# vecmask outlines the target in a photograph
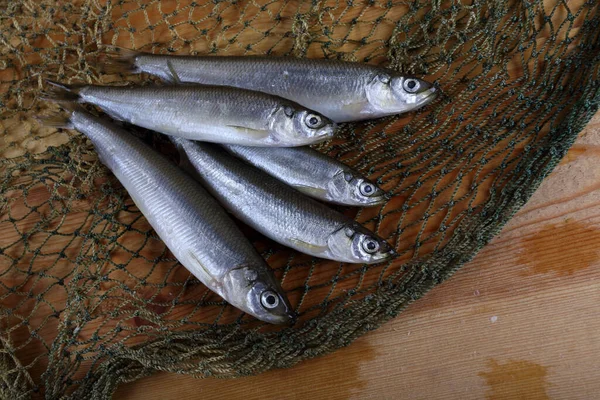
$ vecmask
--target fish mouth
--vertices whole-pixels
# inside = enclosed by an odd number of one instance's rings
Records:
[[[436,86],[433,86],[428,89],[420,93],[421,98],[416,104],[417,107],[424,106],[422,105],[428,104],[437,98],[440,91],[439,90]]]
[[[321,132],[316,136],[321,138],[324,140],[334,137],[338,127],[338,125],[334,123],[332,123],[327,127],[322,129]]]
[[[293,325],[297,321],[298,315],[291,307],[287,299],[280,296],[280,299],[285,303],[285,309],[275,313],[248,313],[261,321],[276,325],[285,325],[283,324]]]
[[[397,252],[395,250],[391,249],[385,253],[381,253],[376,256],[372,257],[372,261],[371,259],[367,264],[373,264],[385,262],[390,260],[396,256],[397,256]]]
[[[293,313],[287,313],[283,315],[273,316],[267,320],[264,321],[268,322],[272,324],[279,325],[289,324],[292,325],[296,323],[297,317],[296,313],[292,312]]]
[[[362,205],[367,206],[372,206],[385,204],[388,199],[386,195],[382,194],[377,196],[370,197],[365,201],[362,202]]]
[[[366,262],[366,264],[375,264],[385,262],[390,260],[398,255],[398,254],[385,240],[384,242],[387,246],[387,251],[382,251],[372,256],[370,261]]]
[[[288,319],[288,321],[287,322],[291,325],[295,325],[296,321],[297,322],[299,315],[297,312],[292,310],[293,311],[288,311],[287,315]]]
[[[298,143],[285,147],[291,147],[308,145],[317,144],[331,139],[335,136],[337,125],[332,124],[332,126],[324,127],[318,131],[310,135],[304,136],[298,139]]]
[[[391,197],[391,195],[380,188],[377,188],[375,193],[372,196],[368,197],[363,197],[361,198],[363,207],[364,206],[372,206],[385,204]]]

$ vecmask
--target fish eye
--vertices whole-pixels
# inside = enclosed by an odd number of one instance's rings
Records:
[[[418,81],[415,79],[406,79],[403,86],[406,92],[411,93],[416,93],[419,89],[420,85]]]
[[[270,290],[265,290],[261,295],[261,303],[264,307],[268,309],[272,309],[278,306],[279,304],[279,299],[278,295],[274,292]]]
[[[374,184],[367,182],[363,182],[359,187],[360,193],[365,196],[370,196],[374,194],[376,190],[376,188]]]
[[[379,242],[371,238],[366,238],[363,242],[362,244],[364,251],[370,254],[376,253],[379,249],[380,247]]]
[[[305,122],[308,127],[312,129],[316,129],[322,127],[324,124],[323,120],[320,116],[313,114],[308,114],[305,119]]]
[[[292,107],[287,106],[285,107],[284,108],[284,112],[287,117],[293,117],[294,113],[294,111]]]

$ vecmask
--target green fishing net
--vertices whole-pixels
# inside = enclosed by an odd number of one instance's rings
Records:
[[[12,399],[34,397],[108,398],[117,386],[160,370],[204,376],[233,377],[284,367],[338,349],[390,319],[472,258],[523,204],[570,147],[578,132],[598,109],[600,98],[600,7],[597,0],[489,0],[485,1],[398,0],[118,0],[0,0],[0,396]],[[338,138],[317,148],[359,169],[395,196],[380,208],[358,209],[337,207],[393,243],[400,256],[392,262],[374,266],[350,265],[311,258],[276,244],[247,228],[242,227],[277,274],[301,317],[294,327],[270,327],[241,313],[204,287],[172,257],[116,179],[99,162],[89,140],[75,132],[42,127],[34,117],[60,110],[38,98],[46,79],[101,84],[145,83],[156,79],[148,76],[105,75],[101,68],[107,44],[161,54],[270,55],[340,59],[382,65],[439,82],[444,94],[433,103],[416,113],[343,126]],[[136,130],[135,134],[168,155],[169,143],[160,135]]]

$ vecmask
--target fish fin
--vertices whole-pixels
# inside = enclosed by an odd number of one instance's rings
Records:
[[[361,114],[364,110],[366,104],[369,104],[366,102],[357,102],[353,103],[349,103],[342,106],[342,110],[351,114],[357,114],[357,115]]]
[[[297,248],[301,251],[308,254],[320,254],[324,252],[328,249],[328,246],[322,246],[316,245],[297,239],[291,238],[293,239],[290,239],[291,244]]]
[[[111,46],[107,46],[103,56],[101,56],[101,62],[98,63],[101,71],[106,74],[115,74],[138,73],[142,71],[136,66],[136,58],[142,53],[137,51],[110,45]],[[110,58],[106,56],[110,54]]]
[[[202,283],[208,286],[214,286],[212,287],[218,286],[218,279],[209,272],[209,271],[202,263],[196,255],[196,254],[190,251],[188,253],[195,264],[190,267],[197,267],[193,273]],[[215,288],[210,288],[213,290]]]
[[[40,98],[46,100],[58,103],[67,103],[78,102],[80,97],[78,93],[84,85],[68,85],[49,80],[46,80],[49,86],[48,89],[42,92]]]
[[[164,74],[160,74],[161,79],[166,82],[171,84],[183,86],[197,86],[197,83],[191,82],[183,82],[180,78],[178,74],[175,70],[170,60],[166,60],[167,70]]]
[[[74,129],[70,116],[73,112],[78,111],[85,111],[82,106],[76,103],[66,103],[60,105],[67,113],[65,114],[57,112],[47,116],[35,116],[34,118],[42,124],[49,127],[70,129]]]
[[[181,85],[183,83],[182,82],[174,68],[171,61],[167,59],[166,63],[170,74],[170,78],[169,81],[177,85]]]
[[[327,191],[326,189],[304,185],[292,185],[295,189],[303,193],[312,197],[314,197],[322,199],[326,197]]]
[[[48,116],[39,117],[35,117],[35,119],[45,126],[49,127],[58,128],[73,129],[73,125],[69,116],[70,115],[56,113]]]
[[[262,139],[266,138],[270,136],[270,132],[268,130],[264,130],[249,128],[241,126],[231,125],[227,125],[227,126],[236,130],[243,134],[251,137],[255,139]]]

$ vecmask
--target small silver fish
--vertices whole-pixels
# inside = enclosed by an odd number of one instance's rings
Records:
[[[395,71],[366,64],[323,59],[305,59],[274,57],[238,56],[172,56],[156,55],[120,49],[117,57],[108,58],[99,66],[109,73],[126,72],[139,73],[143,72],[155,75],[165,80],[235,87],[260,91],[288,99],[318,112],[336,122],[346,122],[377,118],[416,110],[434,100],[437,94],[437,88],[425,81],[411,76],[405,76]]]
[[[171,86],[116,87],[85,85],[64,85],[49,81],[51,88],[42,96],[46,99],[59,102],[68,101],[93,104],[98,106],[115,119],[170,135],[196,140],[223,143],[243,144],[249,146],[297,146],[324,141],[333,137],[336,128],[335,124],[325,117],[290,101],[263,93],[227,87],[193,85]]]
[[[293,319],[293,311],[286,296],[271,270],[220,205],[193,179],[148,146],[124,130],[77,107],[69,106],[71,110],[68,117],[59,116],[49,118],[43,121],[47,125],[78,130],[92,141],[102,162],[110,169],[123,185],[135,203],[159,236],[179,261],[202,282],[232,305],[263,321],[274,323],[285,323]]]
[[[304,253],[318,257],[352,263],[378,263],[390,259],[395,253],[387,242],[349,218],[306,196],[280,181],[232,156],[216,146],[172,137],[171,139],[180,150],[183,168],[191,172],[222,205],[236,217],[266,236],[280,243]]]
[[[222,145],[227,151],[293,187],[305,194],[323,201],[337,204],[355,206],[373,206],[383,204],[387,198],[386,193],[376,185],[361,174],[344,164],[319,152],[308,147],[284,148],[271,149],[233,145]]]

